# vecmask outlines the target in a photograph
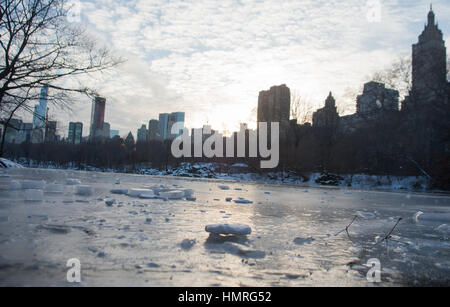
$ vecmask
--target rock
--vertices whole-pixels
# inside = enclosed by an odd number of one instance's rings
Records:
[[[251,229],[249,226],[237,224],[216,224],[214,225],[209,225],[205,227],[205,231],[213,234],[220,235],[247,235],[251,234]]]

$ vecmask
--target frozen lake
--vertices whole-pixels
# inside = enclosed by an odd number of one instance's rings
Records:
[[[146,176],[121,174],[33,169],[8,169],[7,173],[0,174],[0,286],[7,286],[225,286],[380,286],[403,285],[450,285],[450,195],[350,190],[345,189],[244,183],[229,181]],[[194,190],[195,201],[133,198],[127,195],[110,194],[111,189],[129,189],[160,185],[175,189],[186,188]],[[242,238],[210,238],[204,226],[218,223],[241,224],[252,227],[252,234]],[[39,201],[39,192],[27,190],[11,190],[11,181],[38,180],[46,180],[43,200]],[[81,284],[71,284],[66,280],[67,260],[77,258],[81,263]],[[382,283],[371,283],[365,278],[369,268],[365,265],[370,258],[380,259]],[[66,185],[67,179],[76,179],[93,188],[93,195],[76,195],[77,185]],[[61,193],[48,193],[49,184],[56,181],[63,184]],[[400,217],[403,218],[393,232],[389,242],[375,243],[390,232]],[[338,235],[353,219],[355,215],[359,216],[348,229],[350,237],[344,232]]]

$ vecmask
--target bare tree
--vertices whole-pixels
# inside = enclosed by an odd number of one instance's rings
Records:
[[[29,102],[37,100],[39,96],[39,90],[45,85],[49,87],[51,93],[47,99],[52,103],[61,107],[69,106],[73,99],[72,93],[82,93],[95,96],[95,91],[79,84],[78,76],[101,71],[113,67],[123,61],[112,56],[108,49],[100,47],[81,29],[68,23],[67,18],[68,9],[66,0],[2,0],[0,7],[0,110],[11,118],[16,111],[27,108]],[[6,129],[3,129],[2,144],[4,140]],[[0,157],[3,153],[3,146],[0,146]]]
[[[313,113],[314,112],[314,108],[305,97],[300,94],[299,91],[295,90],[291,90],[291,119],[295,119],[297,120],[299,124],[303,124],[307,122],[311,122]]]

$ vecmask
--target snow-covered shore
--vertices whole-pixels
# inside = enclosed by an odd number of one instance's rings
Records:
[[[182,163],[177,167],[170,167],[166,170],[156,169],[144,164],[131,166],[125,166],[119,169],[99,168],[86,165],[77,166],[73,164],[61,166],[51,162],[39,162],[31,161],[21,158],[13,161],[25,167],[34,168],[76,170],[115,173],[128,173],[145,175],[179,177],[202,178],[206,178],[244,182],[267,183],[290,184],[306,186],[328,185],[346,188],[351,188],[371,190],[397,190],[423,192],[433,192],[429,188],[429,180],[423,176],[403,176],[381,175],[355,174],[342,174],[338,175],[313,172],[299,174],[291,171],[281,172],[276,172],[258,173],[253,170],[243,163],[237,163],[233,165],[229,165],[220,163]]]

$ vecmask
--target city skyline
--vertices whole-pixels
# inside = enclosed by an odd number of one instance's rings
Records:
[[[103,2],[81,1],[80,22],[92,35],[129,60],[118,69],[95,80],[89,78],[108,102],[108,109],[104,118],[125,137],[130,130],[134,135],[139,127],[160,114],[179,111],[186,113],[186,127],[193,128],[208,124],[217,130],[237,131],[242,121],[254,128],[256,124],[255,102],[261,89],[267,89],[274,85],[285,84],[293,91],[299,91],[315,109],[319,108],[331,90],[336,100],[336,105],[341,114],[351,114],[357,97],[343,99],[343,93],[347,87],[360,88],[366,82],[365,77],[389,64],[399,56],[410,55],[411,44],[417,40],[417,35],[423,28],[425,15],[429,10],[430,1],[420,1],[381,3],[381,22],[368,21],[366,2],[356,2],[317,4],[307,1],[300,3],[286,1],[276,7],[271,1],[265,1],[263,6],[249,1],[239,4],[187,4],[183,7],[176,0],[169,5],[164,0],[149,4],[142,1],[118,2],[113,1],[108,4]],[[73,112],[64,112],[59,120],[64,123],[71,121],[82,121],[85,129],[89,129],[90,100],[82,97],[79,103],[73,106]],[[448,42],[450,30],[450,23],[445,18],[450,12],[450,7],[445,1],[433,1],[437,21]],[[227,13],[230,22],[245,16],[252,22],[244,27],[234,27],[225,34],[224,19]],[[193,20],[200,8],[212,14],[217,19]],[[250,46],[243,38],[251,35],[260,36]],[[190,31],[181,31],[182,26],[189,21]],[[177,30],[182,32],[179,40],[174,41]],[[220,34],[226,35],[229,39],[228,45]],[[271,20],[271,24],[264,23],[264,18]],[[84,130],[82,135],[88,135],[90,130]],[[64,136],[68,129],[63,124]],[[341,111],[349,105],[351,110]],[[260,33],[255,25],[261,25]],[[237,108],[241,109],[239,113],[233,112]]]

